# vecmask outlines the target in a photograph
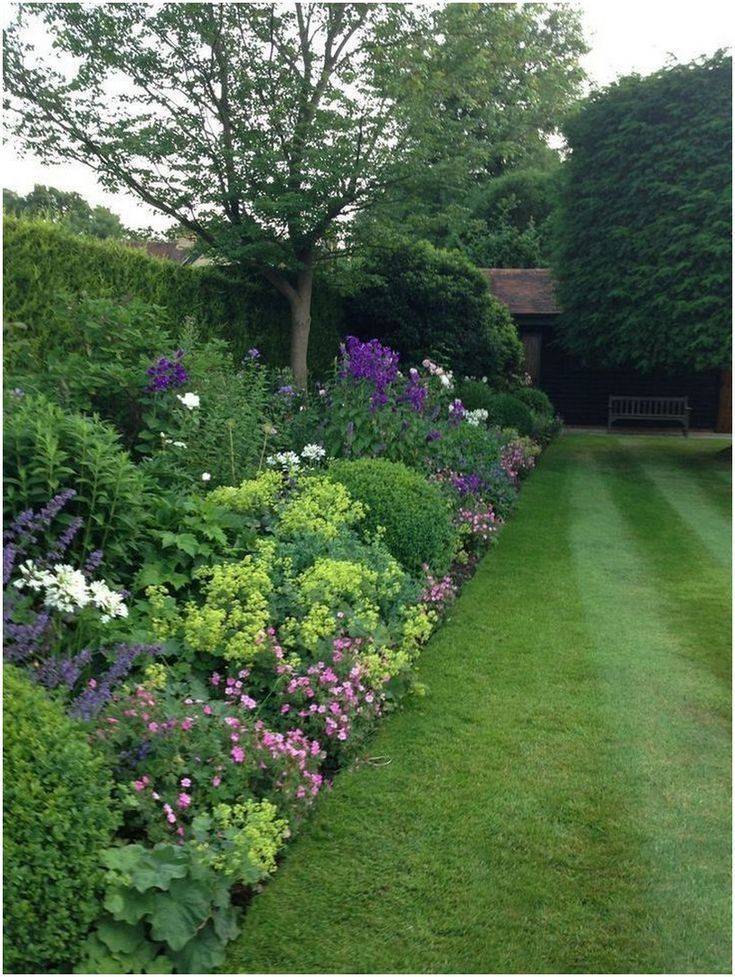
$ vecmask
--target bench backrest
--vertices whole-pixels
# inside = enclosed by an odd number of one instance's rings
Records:
[[[688,411],[688,397],[647,397],[610,395],[609,400],[609,412],[616,414],[621,414],[631,417],[674,417],[685,416]]]

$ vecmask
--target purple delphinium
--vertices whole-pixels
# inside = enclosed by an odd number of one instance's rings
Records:
[[[279,395],[287,398],[291,398],[295,396],[295,392],[294,388],[290,385],[283,385],[277,391]]]
[[[165,356],[161,357],[145,372],[151,378],[147,388],[148,392],[160,392],[181,386],[188,381],[189,377],[183,363],[184,351],[178,348],[171,358]]]
[[[428,393],[428,388],[421,380],[417,369],[411,368],[409,372],[409,377],[405,388],[398,400],[409,403],[414,411],[419,413],[423,412]]]
[[[436,441],[441,439],[441,432],[437,429],[433,429],[428,432],[426,438],[427,442],[431,442]]]
[[[261,353],[257,348],[253,347],[248,350],[246,355],[246,359],[252,360],[254,361],[260,359]]]
[[[371,406],[373,410],[387,403],[387,387],[398,377],[398,363],[400,358],[398,353],[383,345],[376,339],[364,342],[353,336],[347,336],[341,347],[342,360],[339,374],[342,379],[366,380],[375,388],[371,398]]]
[[[140,644],[118,644],[114,649],[116,656],[110,667],[98,680],[90,679],[86,687],[72,702],[69,709],[71,715],[84,720],[89,720],[95,717],[110,700],[117,684],[128,674],[138,657],[145,654],[153,656],[160,652],[160,646]]]

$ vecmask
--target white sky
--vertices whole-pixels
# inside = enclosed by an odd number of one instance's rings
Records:
[[[688,61],[702,54],[712,54],[716,49],[732,47],[735,31],[735,4],[714,0],[582,0],[578,4],[582,11],[585,32],[591,51],[583,61],[593,86],[602,85],[632,71],[647,74],[661,67],[672,57],[679,61]],[[2,150],[4,186],[21,193],[27,193],[36,182],[78,192],[93,204],[103,204],[119,214],[128,226],[166,227],[170,221],[133,197],[125,194],[110,194],[98,187],[94,174],[81,164],[69,163],[59,166],[44,165],[31,158],[20,158],[9,143]]]

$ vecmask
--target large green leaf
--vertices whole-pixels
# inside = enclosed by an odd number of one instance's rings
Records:
[[[172,879],[182,878],[187,874],[190,858],[188,851],[180,846],[165,843],[157,845],[152,849],[147,849],[140,845],[132,845],[108,849],[103,853],[102,861],[109,869],[120,873],[131,880],[131,884],[141,893],[153,887],[167,889]]]
[[[173,882],[169,891],[157,895],[149,915],[154,939],[166,942],[175,951],[179,951],[193,938],[197,931],[209,916],[212,909],[212,893],[210,888],[202,883],[187,879]]]
[[[208,924],[196,937],[183,947],[181,951],[173,955],[174,964],[177,972],[186,974],[211,973],[218,970],[224,961],[224,952],[225,944],[216,934],[211,924]]]

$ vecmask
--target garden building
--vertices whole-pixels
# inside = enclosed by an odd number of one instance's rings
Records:
[[[691,422],[693,427],[731,431],[730,373],[715,371],[674,375],[659,374],[645,375],[630,368],[604,370],[583,364],[578,358],[565,351],[555,339],[555,322],[561,311],[556,299],[551,271],[545,268],[517,269],[481,269],[488,280],[490,291],[508,307],[516,322],[525,350],[526,368],[534,383],[546,391],[567,424],[578,425],[606,425],[609,395],[687,396],[692,409]]]

